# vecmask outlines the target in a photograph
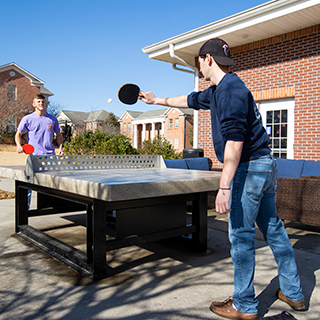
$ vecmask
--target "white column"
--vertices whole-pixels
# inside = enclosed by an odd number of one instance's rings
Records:
[[[193,134],[193,148],[198,148],[199,127],[199,112],[198,110],[194,110],[194,115]],[[195,74],[195,80],[194,87],[194,91],[197,92],[199,91],[199,71],[197,70]]]
[[[162,134],[161,135],[165,137],[165,121],[163,121],[162,124],[161,130]]]
[[[138,128],[137,124],[132,125],[134,126],[134,146],[132,147],[137,148],[137,137],[138,135],[137,126]]]
[[[142,125],[142,143],[146,138],[146,125],[144,122]]]
[[[152,141],[155,137],[155,124],[156,123],[152,122],[152,126],[151,139]]]

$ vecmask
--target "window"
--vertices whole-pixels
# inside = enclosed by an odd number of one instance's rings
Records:
[[[158,123],[158,130],[162,130],[161,129],[162,124],[160,123]]]
[[[128,123],[128,124],[127,128],[129,132],[131,129],[131,123]]]
[[[293,153],[294,135],[294,100],[290,99],[291,100],[283,100],[267,102],[260,103],[260,111],[264,127],[265,127],[268,134],[271,140],[271,144],[270,146],[275,157],[276,158],[284,158],[293,159],[294,155]]]
[[[167,140],[169,141],[168,142],[172,145],[173,145],[173,142],[171,138]]]
[[[169,119],[169,129],[172,129],[173,127],[173,119]]]
[[[123,127],[124,133],[126,130],[126,122],[125,124],[124,122]]]
[[[179,147],[179,140],[180,139],[176,138],[174,140],[174,149],[178,149]]]
[[[16,117],[14,116],[10,116],[9,118],[8,116],[7,123],[7,132],[13,132],[15,131],[17,126],[16,121]]]
[[[179,118],[175,118],[175,128],[179,128]]]
[[[16,100],[16,85],[7,85],[7,99],[10,100]]]

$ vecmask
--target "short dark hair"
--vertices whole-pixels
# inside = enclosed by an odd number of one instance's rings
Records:
[[[40,94],[38,94],[32,99],[41,99],[46,100],[44,95]]]

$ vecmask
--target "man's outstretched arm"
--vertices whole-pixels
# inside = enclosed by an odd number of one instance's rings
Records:
[[[151,92],[147,92],[141,91],[140,93],[143,97],[140,98],[140,100],[148,104],[161,105],[171,107],[184,108],[188,108],[187,99],[188,99],[188,95],[184,95],[175,97],[165,98],[161,98],[155,97],[153,93]]]

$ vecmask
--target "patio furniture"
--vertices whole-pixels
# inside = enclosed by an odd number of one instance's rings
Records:
[[[280,219],[298,222],[320,226],[320,161],[302,160],[277,159],[278,169],[276,200],[277,212]]]

